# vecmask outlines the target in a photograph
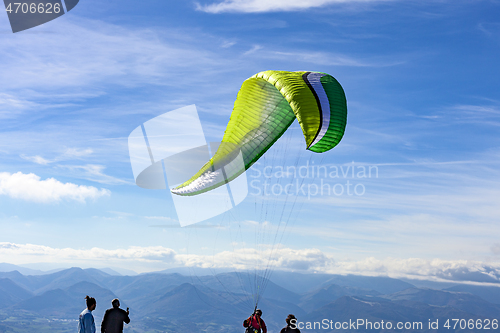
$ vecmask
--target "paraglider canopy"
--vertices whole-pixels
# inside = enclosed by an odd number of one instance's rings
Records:
[[[330,150],[340,142],[344,133],[347,115],[346,99],[343,89],[336,79],[327,74],[319,72],[292,72],[271,70],[258,73],[244,81],[236,99],[232,113],[220,146],[214,156],[191,178],[171,191],[172,193],[183,196],[192,196],[212,190],[236,178],[256,162],[283,134],[296,118],[299,122],[306,142],[306,148],[313,152],[320,153]],[[243,157],[244,165],[232,162],[241,152]]]

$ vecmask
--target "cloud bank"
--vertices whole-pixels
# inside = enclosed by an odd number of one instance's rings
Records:
[[[197,9],[203,11],[210,13],[235,12],[255,13],[260,12],[293,11],[297,11],[311,8],[320,7],[332,4],[370,3],[371,2],[380,2],[385,0],[271,0],[225,0],[225,1],[208,5],[203,5],[197,4]]]
[[[40,203],[51,203],[58,202],[62,200],[66,200],[84,202],[89,199],[96,199],[105,196],[109,196],[111,192],[106,189],[100,189],[90,186],[78,185],[71,183],[63,183],[53,178],[43,180],[38,176],[32,173],[26,174],[19,172],[13,174],[6,172],[0,172],[0,195],[7,195],[11,198]]]
[[[388,258],[381,260],[370,257],[363,260],[353,261],[336,261],[333,255],[323,252],[318,249],[304,249],[298,250],[286,248],[257,251],[251,248],[243,248],[233,251],[224,251],[210,255],[191,254],[179,253],[173,249],[161,246],[151,246],[147,247],[131,246],[127,248],[111,249],[106,249],[94,247],[89,249],[55,248],[47,246],[31,244],[18,244],[6,242],[0,242],[0,262],[8,262],[16,259],[16,264],[28,263],[35,259],[39,262],[56,263],[70,265],[98,265],[111,264],[115,266],[141,271],[151,271],[168,268],[177,267],[207,268],[237,270],[252,270],[267,266],[271,254],[271,265],[274,269],[307,273],[349,274],[373,276],[387,276],[398,278],[475,283],[500,283],[500,263],[487,263],[475,261],[408,258]]]

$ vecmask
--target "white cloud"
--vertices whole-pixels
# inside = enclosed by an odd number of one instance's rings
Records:
[[[223,48],[229,48],[237,44],[237,42],[235,41],[226,40],[228,41],[224,41],[221,46]]]
[[[67,169],[73,172],[72,176],[77,177],[88,180],[105,184],[133,184],[133,182],[124,180],[105,174],[104,171],[106,167],[102,165],[86,164],[88,165],[59,165],[59,167]]]
[[[496,126],[500,126],[500,107],[497,105],[470,105],[464,104],[462,105],[457,105],[441,110],[437,116],[443,119],[451,120],[458,124],[471,123],[482,125],[486,127]]]
[[[500,263],[488,263],[477,261],[410,258],[387,258],[382,260],[371,257],[355,261],[336,261],[332,255],[313,248],[300,250],[287,248],[275,249],[268,248],[261,251],[251,248],[242,248],[232,251],[224,251],[208,255],[202,254],[180,254],[173,249],[161,246],[131,246],[127,248],[107,249],[95,247],[87,249],[59,248],[33,244],[20,244],[5,242],[0,242],[0,261],[9,262],[16,260],[16,264],[29,263],[34,259],[38,262],[57,262],[61,264],[82,265],[95,265],[112,264],[144,271],[162,269],[166,266],[173,267],[179,267],[220,268],[232,270],[253,270],[266,267],[269,263],[273,269],[310,273],[349,274],[373,276],[388,276],[396,278],[404,278],[475,283],[500,283]],[[271,262],[267,261],[271,257]]]
[[[24,155],[20,155],[20,157],[28,161],[30,161],[37,164],[43,165],[47,165],[53,162],[38,155],[34,156],[29,156],[22,154]]]
[[[258,45],[254,45],[251,49],[245,52],[244,55],[248,55],[256,52],[261,49],[262,49],[262,46]]]
[[[0,93],[0,118],[11,118],[20,114],[24,111],[28,109],[32,109],[40,106],[39,104],[18,98],[11,94],[4,93]]]
[[[483,32],[483,33],[489,37],[496,37],[500,36],[500,23],[496,22],[485,22],[483,23],[479,23],[478,25],[478,29]]]
[[[255,45],[249,50],[244,53],[244,55],[255,54],[254,56],[266,59],[275,59],[283,61],[290,61],[290,59],[304,63],[325,66],[338,66],[361,67],[387,67],[401,65],[406,61],[389,59],[373,58],[365,60],[363,59],[359,59],[343,54],[327,52],[322,52],[307,50],[292,51],[288,50],[277,51],[273,51],[266,49],[259,45]]]
[[[170,217],[162,216],[146,216],[143,218],[150,220],[154,220],[165,221],[179,223],[179,221]]]
[[[32,256],[43,257],[41,261],[50,262],[50,261],[61,262],[72,262],[90,260],[142,260],[149,261],[153,260],[170,261],[175,257],[175,251],[170,249],[159,246],[143,247],[136,247],[132,246],[126,249],[109,250],[95,247],[90,249],[54,248],[47,246],[31,244],[19,244],[4,242],[0,242],[0,256],[4,258],[11,256],[21,256],[28,257]]]
[[[480,114],[478,115],[487,114],[500,115],[500,108],[496,106],[474,105],[457,105],[453,107],[452,106],[451,110],[463,111],[464,113],[475,114]]]
[[[93,153],[93,150],[89,148],[85,149],[73,148],[67,148],[64,153],[63,156],[67,158],[88,156]]]
[[[158,114],[224,93],[230,87],[231,91],[240,87],[221,80],[216,92],[212,88],[217,76],[233,71],[243,61],[234,56],[234,49],[220,47],[221,39],[195,29],[182,31],[150,28],[123,27],[94,20],[73,17],[70,21],[62,20],[40,27],[42,33],[30,33],[19,35],[0,34],[0,56],[3,60],[0,65],[0,119],[9,119],[13,124],[0,134],[0,151],[11,152],[17,156],[24,154],[26,158],[36,163],[52,163],[91,155],[91,164],[100,164],[106,158],[108,168],[110,163],[129,163],[128,153],[122,137],[129,134],[123,124],[134,124],[135,120],[126,115]],[[105,95],[111,91],[116,95],[124,93],[128,96],[110,104],[105,102],[87,103],[89,99]],[[94,178],[105,183],[119,183],[119,180],[101,176]],[[159,86],[169,86],[165,93],[158,94],[150,89]],[[69,147],[78,146],[85,142],[85,146],[78,149],[69,148],[65,153],[61,153],[61,144]],[[142,88],[151,96],[147,98],[140,92]],[[232,107],[232,102],[225,112],[229,114]],[[228,47],[237,41],[228,40]],[[49,33],[43,33],[43,29],[48,29]]]
[[[225,0],[225,1],[208,5],[203,5],[197,4],[197,9],[203,11],[210,13],[235,12],[245,12],[249,13],[256,12],[295,11],[304,10],[311,8],[320,7],[333,4],[369,3],[370,2],[380,2],[385,0]]]
[[[28,161],[38,164],[43,165],[47,165],[51,163],[80,158],[88,156],[92,154],[93,150],[89,148],[85,149],[75,148],[67,148],[61,155],[54,158],[54,159],[50,160],[38,155],[32,156],[28,156],[23,154],[19,156]]]
[[[310,63],[319,65],[338,66],[350,66],[359,67],[372,66],[371,64],[360,61],[344,55],[339,55],[321,52],[274,52],[269,54],[269,56],[277,58],[282,58],[297,59],[301,61],[306,63]]]
[[[128,261],[131,265],[135,262],[148,262],[152,264],[169,263],[178,266],[213,268],[252,269],[256,267],[267,267],[270,255],[273,259],[271,264],[277,268],[299,270],[305,271],[333,264],[331,257],[316,249],[293,250],[288,248],[278,249],[267,249],[263,251],[259,251],[252,248],[243,248],[233,251],[224,251],[211,255],[185,254],[178,254],[175,250],[161,246],[151,246],[147,247],[131,246],[125,249],[104,249],[95,247],[88,249],[58,248],[33,244],[19,244],[7,242],[0,242],[0,261],[12,261],[12,258],[16,258],[17,262],[29,262],[34,258],[39,262],[54,262],[78,264],[79,262],[120,261]]]
[[[336,262],[335,266],[330,268],[325,272],[337,274],[386,275],[397,278],[407,278],[433,280],[437,281],[476,282],[486,282],[495,283],[500,282],[500,264],[496,263],[492,264],[475,261],[459,260],[424,259],[416,258],[401,259],[397,258],[388,258],[381,260],[371,257],[360,261],[354,261]]]
[[[32,97],[41,100],[46,100],[46,95],[42,92],[53,89],[65,88],[65,96],[59,90],[50,96],[62,100],[70,100],[74,103],[75,97],[82,97],[81,89],[72,88],[87,87],[87,97],[102,94],[101,88],[107,84],[115,84],[130,87],[146,84],[177,85],[188,76],[191,83],[198,77],[211,74],[212,70],[224,68],[224,63],[218,55],[204,49],[200,44],[206,42],[211,36],[198,39],[188,34],[181,34],[177,31],[159,31],[130,29],[93,20],[75,19],[70,22],[58,22],[58,34],[24,34],[11,39],[8,35],[0,35],[0,43],[3,47],[0,51],[0,56],[6,59],[0,66],[0,82],[13,91],[25,88]],[[26,102],[18,101],[12,98],[4,98],[10,106],[23,107]],[[199,68],[205,68],[206,72],[200,72]]]
[[[488,263],[477,261],[410,258],[392,258],[378,259],[371,257],[355,261],[348,260],[340,261],[334,259],[334,255],[313,248],[296,250],[288,248],[257,250],[250,248],[242,248],[231,251],[223,251],[210,256],[177,254],[176,258],[178,262],[190,267],[219,268],[228,268],[236,270],[242,270],[263,269],[269,266],[274,268],[272,269],[310,273],[349,274],[375,276],[387,276],[398,278],[423,279],[437,281],[472,282],[483,283],[500,283],[500,263]]]
[[[223,251],[212,255],[180,254],[177,256],[179,261],[190,267],[217,268],[231,268],[239,270],[264,269],[267,267],[274,267],[278,269],[307,271],[326,267],[334,262],[332,257],[323,253],[317,249],[304,249],[298,250],[287,248],[272,248],[270,247],[262,250],[258,250],[253,248],[237,248],[232,251]]]
[[[84,202],[88,199],[96,199],[103,196],[110,196],[110,191],[106,189],[100,189],[90,186],[77,185],[72,183],[63,183],[53,178],[43,180],[38,176],[32,173],[26,174],[19,172],[13,174],[3,171],[0,175],[0,195],[6,195],[12,198],[24,200],[33,202],[46,203],[58,202],[62,200],[71,200],[80,202]]]

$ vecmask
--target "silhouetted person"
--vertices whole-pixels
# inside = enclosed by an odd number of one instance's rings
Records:
[[[283,328],[280,332],[281,333],[300,333],[300,331],[297,327],[297,321],[296,317],[292,314],[289,314],[286,319],[287,326]]]
[[[78,333],[95,333],[96,331],[94,319],[92,312],[96,307],[96,302],[95,298],[87,296],[86,297],[85,296],[87,308],[83,311],[82,311],[79,317],[79,320]]]
[[[113,308],[106,310],[103,319],[101,326],[101,333],[123,333],[123,323],[130,323],[129,314],[129,309],[125,310],[119,308],[120,304],[119,299],[113,299],[112,304]]]
[[[257,333],[267,333],[267,329],[265,323],[261,317],[263,312],[259,309],[257,309],[253,315],[252,315],[247,319],[243,322],[243,326],[247,328],[246,332]]]

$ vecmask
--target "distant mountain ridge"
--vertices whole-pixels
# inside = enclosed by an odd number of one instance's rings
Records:
[[[6,272],[17,271],[24,275],[33,275],[46,274],[46,272],[39,270],[38,270],[27,268],[20,266],[7,263],[0,263],[0,272]]]
[[[0,332],[14,330],[25,332],[38,332],[28,323],[44,321],[48,332],[61,332],[74,330],[74,322],[85,306],[84,295],[95,297],[97,301],[97,308],[94,313],[98,327],[105,309],[110,307],[112,298],[120,298],[123,308],[130,307],[132,323],[126,328],[130,332],[226,332],[242,330],[241,323],[253,310],[253,287],[245,273],[221,273],[217,275],[187,276],[176,273],[151,273],[132,276],[112,275],[98,269],[83,269],[76,267],[52,273],[40,275],[24,275],[17,271],[0,272]],[[284,326],[284,320],[289,313],[293,313],[302,321],[315,321],[330,318],[334,320],[345,320],[361,316],[369,320],[420,321],[455,316],[472,319],[495,318],[500,314],[500,304],[491,303],[500,292],[497,287],[456,285],[443,290],[416,287],[408,282],[390,278],[378,277],[304,274],[284,272],[274,272],[273,279],[261,281],[267,287],[259,303],[264,313],[263,317],[271,331],[277,331]]]
[[[45,270],[40,269],[36,269],[23,266],[16,265],[8,263],[0,263],[0,272],[8,272],[17,271],[24,275],[45,275],[54,273],[68,269],[69,268],[52,268],[48,269],[47,265],[42,264],[45,268]],[[99,270],[104,272],[110,275],[115,275],[119,276],[124,275],[128,275],[132,276],[139,275],[135,271],[127,269],[119,268],[114,268],[108,267],[106,268],[99,268]],[[38,263],[37,267],[41,265]],[[49,266],[54,266],[53,264]]]

